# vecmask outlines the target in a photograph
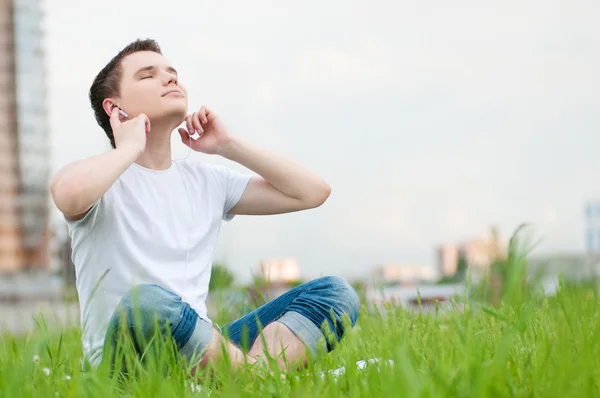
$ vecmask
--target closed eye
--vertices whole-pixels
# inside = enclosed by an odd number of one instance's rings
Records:
[[[141,78],[141,80],[145,79],[152,78],[151,74],[150,76],[145,76]]]

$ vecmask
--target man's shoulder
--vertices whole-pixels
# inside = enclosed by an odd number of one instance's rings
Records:
[[[180,161],[179,164],[183,170],[187,171],[195,176],[202,176],[206,178],[215,179],[219,179],[226,175],[229,170],[226,166],[218,164],[210,163],[199,160],[187,160],[183,161]]]

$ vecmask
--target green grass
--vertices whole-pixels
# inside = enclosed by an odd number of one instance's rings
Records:
[[[79,329],[69,329],[58,333],[49,332],[41,321],[37,329],[26,336],[3,335],[0,346],[0,397],[78,397],[89,396],[106,398],[113,396],[139,397],[196,396],[295,396],[433,397],[446,396],[493,397],[516,396],[561,397],[584,397],[600,395],[600,312],[599,295],[593,286],[562,286],[555,297],[534,297],[511,299],[495,307],[468,301],[455,306],[454,310],[436,313],[413,313],[390,307],[385,315],[363,309],[357,326],[332,353],[317,359],[306,370],[289,374],[283,379],[277,374],[271,375],[261,370],[236,375],[229,371],[226,363],[218,364],[213,379],[198,392],[191,388],[193,380],[187,376],[184,367],[173,365],[173,357],[165,350],[162,360],[171,364],[167,371],[151,364],[127,380],[110,379],[105,368],[83,372],[80,363],[82,356]],[[361,371],[356,370],[355,361],[374,357],[394,360],[394,366],[372,365]],[[336,378],[330,375],[321,378],[319,373],[346,365],[346,373]]]

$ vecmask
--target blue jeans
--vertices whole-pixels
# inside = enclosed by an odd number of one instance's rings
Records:
[[[245,350],[250,348],[264,327],[275,321],[284,324],[293,332],[311,353],[315,356],[320,345],[328,352],[343,338],[348,321],[353,328],[357,320],[359,309],[359,299],[353,288],[343,278],[330,276],[317,279],[296,287],[257,309],[223,327],[220,332],[235,345]],[[130,338],[138,354],[145,352],[153,337],[157,335],[174,342],[180,354],[188,360],[197,360],[212,339],[212,327],[210,323],[198,316],[196,312],[177,295],[156,285],[143,284],[135,287],[123,296],[109,323],[104,346],[104,359],[112,362],[121,331]]]

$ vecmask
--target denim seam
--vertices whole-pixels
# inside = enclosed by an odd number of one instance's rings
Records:
[[[172,337],[175,341],[179,347],[183,347],[189,340],[195,328],[197,321],[196,315],[194,310],[186,303],[184,303],[183,313],[176,327],[172,331]],[[186,329],[186,325],[191,326]]]

